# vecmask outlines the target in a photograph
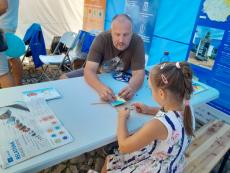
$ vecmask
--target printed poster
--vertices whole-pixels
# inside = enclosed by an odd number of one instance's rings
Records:
[[[133,22],[133,31],[139,34],[142,38],[144,42],[145,52],[148,55],[151,47],[151,42],[153,34],[155,23],[157,13],[159,5],[160,0],[126,0],[125,11],[125,13],[129,15],[132,18]]]
[[[104,24],[105,14],[106,4],[106,0],[84,0],[84,7],[83,24],[83,30],[88,31],[93,31],[91,30],[98,31],[104,31]]]
[[[32,98],[26,102],[17,102],[7,106],[0,107],[0,157],[0,165],[2,168],[6,168],[38,155],[53,149],[69,143],[73,141],[72,137],[62,124],[57,118],[44,99],[37,97]]]
[[[188,53],[188,60],[192,65],[195,74],[199,79],[200,81],[205,83],[219,90],[220,94],[219,98],[209,103],[208,104],[230,115],[230,55],[230,0],[202,0],[201,3],[200,8],[195,26]]]

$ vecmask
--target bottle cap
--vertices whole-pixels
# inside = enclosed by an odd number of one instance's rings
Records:
[[[169,55],[169,51],[164,51],[164,55]]]

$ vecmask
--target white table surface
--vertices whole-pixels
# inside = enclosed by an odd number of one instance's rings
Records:
[[[22,86],[4,89],[0,89],[0,107],[14,102],[23,100],[22,91],[29,90],[38,89],[46,87],[54,87],[59,91],[62,96],[62,98],[48,101],[48,104],[65,127],[72,135],[74,139],[74,142],[68,144],[47,152],[15,165],[6,169],[0,169],[0,172],[7,173],[13,173],[11,172],[19,173],[24,172],[29,173],[36,172],[59,163],[65,160],[72,158],[110,143],[116,140],[117,110],[108,104],[91,105],[92,103],[101,102],[96,92],[85,83],[84,79],[81,77],[79,78],[74,78],[70,79],[53,81]],[[208,102],[218,97],[219,93],[216,89],[207,86],[208,90],[205,91],[198,94],[192,98],[191,103],[194,106]],[[130,102],[141,101],[152,106],[157,105],[155,101],[152,100],[151,92],[147,84],[148,83],[145,79],[145,83]],[[152,117],[147,116],[131,116],[128,122],[128,127],[130,131],[136,130]],[[117,94],[120,89],[126,85],[125,83],[116,81],[112,78],[110,74],[104,74],[100,76],[101,80],[108,84]]]

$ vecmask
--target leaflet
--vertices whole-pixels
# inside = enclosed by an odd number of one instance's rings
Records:
[[[28,100],[34,97],[42,97],[46,100],[49,100],[59,98],[61,97],[60,93],[54,88],[50,87],[52,88],[44,88],[33,90],[23,91],[24,98],[27,100]]]
[[[72,137],[62,124],[57,118],[44,99],[40,98],[36,98],[26,102],[18,102],[14,104],[5,106],[0,108],[0,159],[0,163],[2,168],[6,168],[33,157],[53,149],[69,143],[73,141]]]
[[[193,94],[195,95],[208,89],[207,88],[205,85],[204,85],[196,81],[193,81],[192,83],[193,87],[193,91],[194,89]]]

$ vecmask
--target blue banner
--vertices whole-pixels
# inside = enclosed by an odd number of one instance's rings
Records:
[[[202,0],[201,3],[199,12],[191,41],[189,50],[187,54],[188,60],[192,65],[195,75],[203,82],[219,90],[220,94],[219,98],[208,104],[230,115],[230,26],[230,5],[229,1],[221,0]]]
[[[145,52],[147,54],[149,54],[149,51],[151,47],[151,42],[153,34],[156,17],[158,6],[159,8],[159,0],[126,0],[125,11],[125,13],[129,15],[132,18],[133,22],[133,31],[141,36],[144,42]]]

